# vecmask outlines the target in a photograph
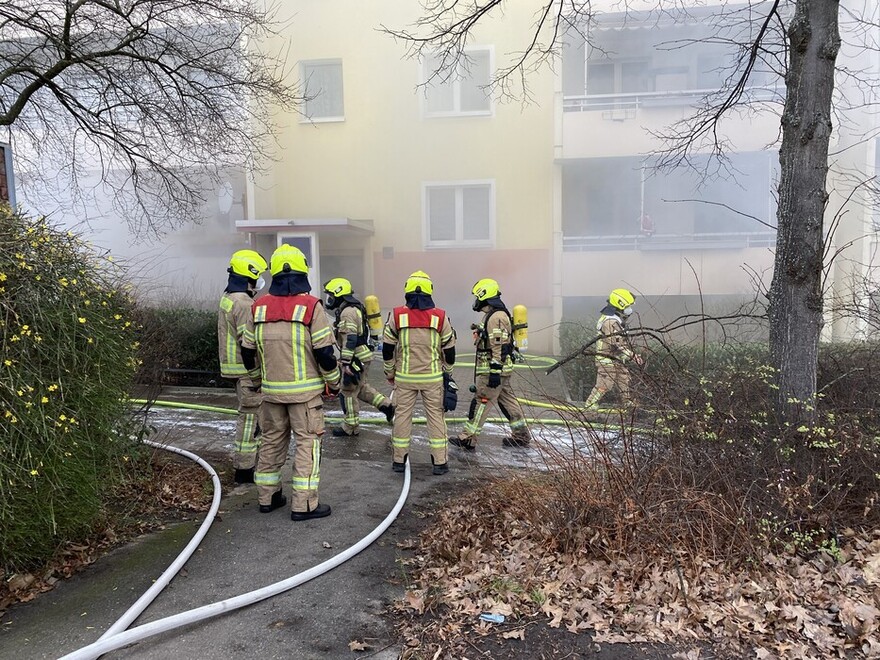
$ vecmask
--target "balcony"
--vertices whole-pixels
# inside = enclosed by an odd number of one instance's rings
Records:
[[[776,242],[776,232],[743,232],[676,234],[655,234],[650,236],[641,234],[592,236],[563,236],[563,252],[636,250],[647,251],[673,251],[719,249],[737,249],[774,247]]]

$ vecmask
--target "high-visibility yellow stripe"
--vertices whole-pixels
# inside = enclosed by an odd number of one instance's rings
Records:
[[[392,437],[392,443],[393,447],[398,448],[408,448],[410,444],[410,438],[400,438]]]
[[[279,395],[292,394],[310,391],[319,391],[324,389],[323,379],[319,378],[311,378],[306,380],[294,382],[288,381],[269,381],[263,380],[262,385],[262,390],[264,394],[271,395]]]
[[[328,326],[312,333],[311,338],[313,344],[320,342],[321,340],[330,335],[331,331],[330,327]]]
[[[254,319],[255,323],[264,323],[266,319],[267,309],[268,308],[264,305],[257,307],[254,313]]]
[[[401,372],[397,372],[395,375],[395,379],[399,382],[404,383],[412,383],[416,384],[421,383],[429,383],[441,381],[443,375],[442,371],[434,373],[420,374],[409,374]]]
[[[254,477],[254,483],[258,485],[269,486],[275,486],[279,484],[281,475],[280,471],[276,472],[255,472]]]
[[[246,375],[248,372],[242,363],[232,363],[224,362],[220,364],[221,375],[226,376],[239,376]]]
[[[227,297],[221,298],[219,306],[222,311],[227,312],[231,311],[233,307],[233,301]]]

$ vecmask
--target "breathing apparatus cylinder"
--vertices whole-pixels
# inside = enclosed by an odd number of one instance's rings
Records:
[[[526,306],[522,305],[515,305],[512,310],[513,324],[513,336],[516,347],[521,351],[526,351],[528,348],[528,314]]]
[[[374,342],[378,342],[382,334],[383,326],[381,316],[381,310],[378,297],[374,295],[367,295],[364,299],[364,303],[366,311],[366,315],[371,337],[373,338]]]

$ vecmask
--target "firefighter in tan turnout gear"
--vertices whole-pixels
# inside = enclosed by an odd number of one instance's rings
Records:
[[[468,420],[459,436],[449,438],[450,443],[467,450],[474,450],[480,433],[488,416],[490,404],[496,404],[509,421],[512,435],[503,439],[503,445],[509,447],[527,447],[530,443],[530,436],[520,404],[512,390],[511,383],[514,361],[515,348],[513,336],[513,320],[502,300],[498,281],[487,278],[477,282],[471,291],[474,296],[473,310],[485,313],[479,325],[473,326],[476,351],[475,366],[475,393],[468,412]]]
[[[332,435],[339,437],[349,437],[358,435],[359,427],[358,400],[371,404],[385,414],[387,420],[391,424],[394,413],[394,408],[384,395],[380,393],[366,382],[368,368],[372,359],[372,350],[369,345],[369,329],[366,310],[362,302],[353,295],[353,288],[350,281],[344,278],[335,278],[328,281],[324,286],[326,296],[326,308],[335,312],[335,323],[334,328],[337,342],[340,348],[340,364],[342,371],[342,388],[340,394],[344,416],[343,426],[332,428]]]
[[[392,436],[394,472],[404,472],[410,444],[413,412],[417,398],[421,394],[427,420],[427,430],[434,474],[439,475],[448,472],[446,426],[444,411],[454,409],[457,399],[455,383],[451,376],[455,357],[455,333],[444,310],[437,308],[432,300],[433,284],[428,274],[417,270],[405,281],[405,305],[395,308],[388,317],[383,336],[384,374],[394,388],[395,413]]]
[[[286,461],[292,433],[295,441],[292,483],[291,520],[303,520],[331,515],[330,505],[319,502],[318,490],[320,477],[321,442],[324,431],[323,394],[325,387],[335,394],[339,391],[341,375],[334,352],[335,340],[320,300],[309,294],[308,265],[302,252],[296,247],[282,245],[273,254],[270,261],[272,283],[267,294],[253,304],[254,341],[249,348],[256,348],[261,362],[263,403],[263,436],[255,477],[258,487],[260,512],[267,513],[286,504],[286,497],[282,494],[281,471]]]
[[[587,409],[596,409],[606,392],[617,386],[625,405],[634,405],[630,389],[630,374],[627,366],[627,362],[633,362],[637,365],[643,365],[643,358],[634,351],[626,334],[626,321],[632,313],[635,297],[629,290],[620,288],[612,291],[609,296],[607,305],[603,308],[596,326],[600,336],[596,346],[596,357],[597,377],[595,385],[585,402]]]
[[[228,282],[219,304],[218,325],[218,336],[220,371],[223,377],[235,380],[238,411],[234,442],[233,466],[235,470],[234,481],[239,484],[253,482],[259,440],[256,436],[260,427],[259,417],[261,400],[258,368],[249,373],[242,359],[242,343],[246,340],[253,342],[252,300],[255,290],[262,287],[258,281],[268,266],[264,258],[252,249],[238,250],[232,255],[228,269]]]

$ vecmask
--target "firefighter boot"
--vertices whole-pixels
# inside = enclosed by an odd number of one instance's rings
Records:
[[[387,403],[377,407],[379,411],[385,414],[388,423],[391,424],[393,421],[394,413],[395,411],[393,405],[389,403]]]
[[[332,436],[337,437],[355,437],[359,434],[357,432],[351,433],[346,432],[342,426],[334,426],[331,431]]]
[[[448,464],[449,463],[435,464],[433,456],[432,457],[432,465],[433,463],[432,474],[435,475],[441,475],[445,474],[449,471]]]
[[[234,481],[236,485],[238,485],[250,483],[254,483],[254,468],[245,469],[235,468]]]
[[[506,437],[502,440],[503,446],[508,447],[513,447],[526,448],[530,446],[530,438]]]
[[[273,492],[271,503],[267,505],[259,505],[259,509],[260,513],[268,513],[287,504],[287,498],[283,495],[281,490]]]
[[[291,521],[299,521],[325,517],[331,515],[331,507],[326,504],[318,504],[316,508],[312,510],[303,512],[295,511],[291,511]]]
[[[461,448],[467,451],[475,451],[476,447],[474,442],[472,438],[468,437],[463,439],[456,436],[448,437],[448,443]]]
[[[405,471],[406,462],[407,460],[408,454],[404,456],[404,461],[400,462],[393,461],[392,465],[393,471],[401,473]]]

